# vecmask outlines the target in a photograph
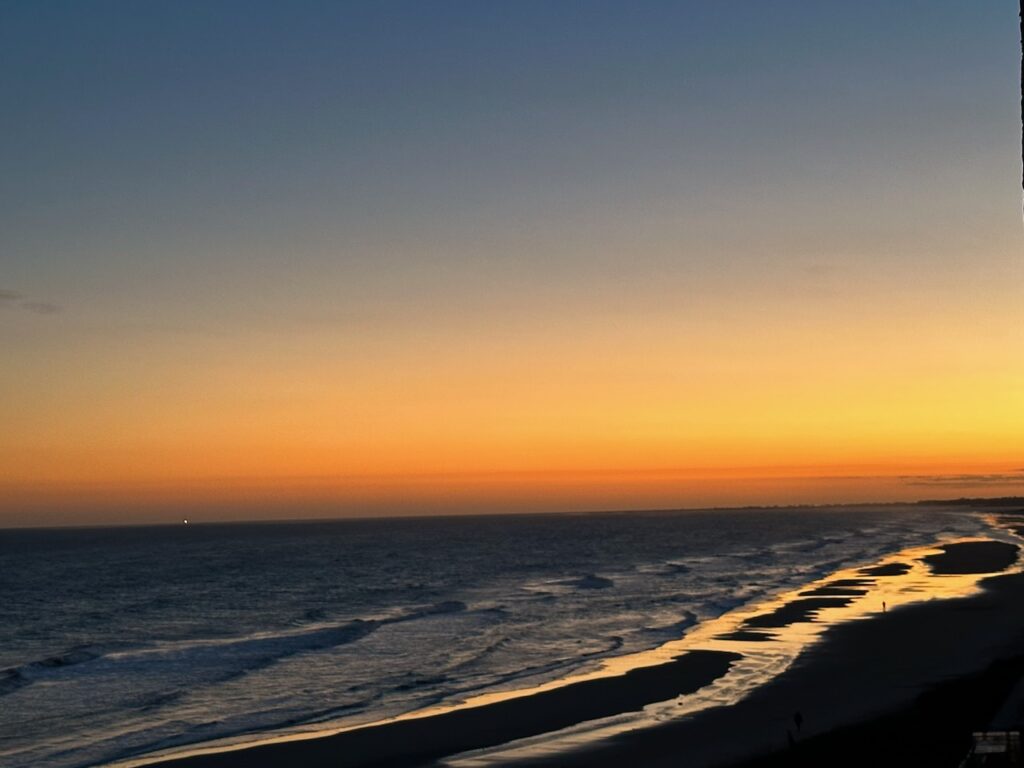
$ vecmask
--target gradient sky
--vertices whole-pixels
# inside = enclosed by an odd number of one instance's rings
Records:
[[[566,2],[10,2],[0,10],[0,524],[74,523],[284,516],[589,509],[870,500],[1024,493],[1024,241],[1020,213],[1018,4],[1010,0]]]

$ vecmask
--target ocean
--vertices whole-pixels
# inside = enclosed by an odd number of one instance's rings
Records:
[[[969,511],[910,506],[887,506],[604,514],[496,516],[0,531],[0,763],[8,768],[93,766],[181,745],[266,733],[369,722],[490,691],[525,687],[595,667],[610,657],[655,648],[728,611],[890,552],[987,531],[986,519]]]

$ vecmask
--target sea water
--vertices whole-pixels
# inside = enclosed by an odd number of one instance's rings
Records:
[[[892,551],[985,531],[985,519],[966,510],[890,506],[807,509],[758,509],[652,513],[382,519],[318,522],[0,531],[0,764],[11,768],[88,766],[181,745],[256,734],[368,722],[489,691],[520,688],[595,667],[611,656],[654,648],[731,609]]]

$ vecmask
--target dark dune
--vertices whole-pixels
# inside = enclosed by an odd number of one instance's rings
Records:
[[[859,570],[858,572],[866,576],[882,577],[903,575],[911,570],[911,565],[903,563],[891,563],[883,565],[866,567]]]
[[[943,545],[939,548],[943,550],[941,554],[929,555],[921,558],[935,574],[975,574],[1000,572],[1015,563],[1018,557],[1019,547],[1011,543],[999,541],[979,541],[975,542],[963,542]]]
[[[720,634],[717,639],[747,642],[763,642],[775,639],[772,633],[741,629],[732,632]]]
[[[658,666],[635,669],[625,675],[589,680],[522,697],[422,718],[396,721],[313,739],[260,745],[245,749],[169,760],[158,765],[179,768],[267,768],[296,765],[306,768],[350,768],[354,766],[412,766],[455,753],[487,747],[571,726],[577,723],[642,709],[646,705],[698,690],[726,673],[738,654],[714,651],[691,651]]]
[[[865,588],[845,587],[830,584],[813,589],[800,592],[800,596],[858,596],[867,594],[869,590]]]
[[[782,628],[794,623],[812,621],[819,610],[831,607],[842,607],[851,603],[854,597],[818,597],[816,598],[806,598],[794,600],[769,613],[752,617],[744,622],[744,626],[748,627],[769,628]]]
[[[868,578],[854,578],[850,579],[838,579],[827,582],[826,586],[839,587],[867,587],[872,586],[876,583],[874,579]]]

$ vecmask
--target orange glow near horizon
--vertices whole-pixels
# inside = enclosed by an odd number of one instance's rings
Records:
[[[211,46],[205,63],[186,41],[209,32],[202,20],[167,27],[189,67],[144,46],[84,42],[117,24],[49,25],[62,14],[15,14],[34,31],[7,35],[17,79],[0,282],[0,525],[82,521],[196,519],[658,508],[813,503],[1024,494],[1024,266],[1019,203],[1019,50],[1016,9],[951,7],[932,19],[890,3],[884,25],[858,5],[808,4],[800,25],[775,12],[665,3],[598,14],[506,4],[460,6],[456,25],[445,14],[339,7],[344,24],[310,27],[318,45],[282,34],[274,45]],[[837,28],[852,36],[821,46]],[[129,37],[148,40],[149,22]]]
[[[554,338],[532,333],[494,343],[484,333],[464,332],[454,341],[402,349],[360,341],[362,354],[333,355],[330,347],[354,341],[328,332],[287,345],[245,336],[197,348],[138,350],[58,381],[61,368],[73,368],[81,350],[68,347],[65,359],[25,366],[0,445],[3,518],[23,524],[38,509],[195,506],[222,511],[249,506],[268,517],[432,512],[577,510],[892,500],[1022,492],[1019,436],[1024,433],[1024,361],[999,355],[998,345],[1013,345],[1012,329],[991,327],[988,346],[957,339],[954,327],[877,328],[819,324],[773,325],[769,331],[750,324],[675,338],[671,328],[598,329],[581,326],[578,336]],[[927,476],[1006,475],[956,483]]]

